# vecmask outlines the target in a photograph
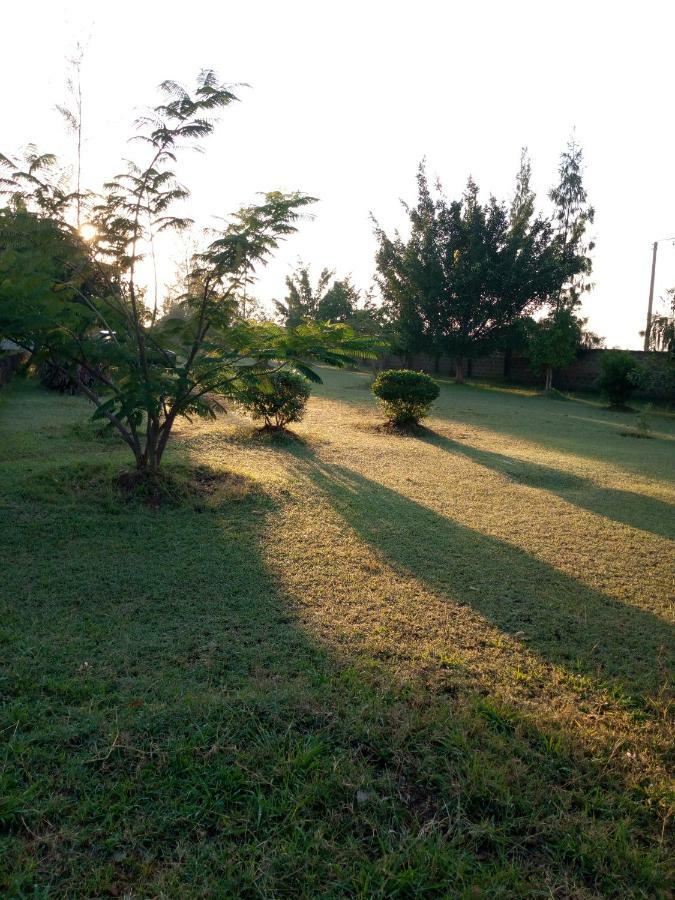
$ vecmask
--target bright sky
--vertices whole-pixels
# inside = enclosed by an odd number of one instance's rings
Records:
[[[0,76],[4,89],[0,151],[10,153],[29,141],[72,158],[72,145],[53,106],[65,100],[66,59],[78,40],[89,41],[84,64],[84,184],[95,187],[120,169],[120,157],[140,152],[125,145],[135,108],[156,101],[155,85],[167,78],[191,83],[200,67],[214,67],[224,81],[250,83],[241,93],[242,103],[223,111],[222,124],[202,155],[188,158],[179,175],[193,193],[188,213],[202,226],[252,200],[257,191],[301,189],[320,198],[314,220],[287,242],[261,278],[258,294],[263,301],[283,294],[283,280],[299,256],[317,270],[326,265],[367,288],[375,270],[370,211],[388,228],[406,225],[398,198],[414,199],[416,164],[426,155],[430,174],[440,176],[450,197],[459,195],[470,172],[484,193],[510,197],[522,145],[528,145],[540,205],[555,179],[559,154],[573,126],[585,150],[587,190],[596,210],[593,292],[584,305],[590,327],[606,337],[608,346],[640,347],[646,312],[652,241],[675,236],[675,127],[672,58],[675,12],[673,0],[582,0],[507,0],[440,1],[346,0],[276,0],[162,3],[121,0],[105,3],[40,1],[4,5]],[[675,247],[671,241],[659,245],[655,297],[675,284]]]

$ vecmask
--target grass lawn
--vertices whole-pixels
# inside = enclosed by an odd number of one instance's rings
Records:
[[[651,441],[621,436],[631,418],[586,402],[545,400],[530,393],[444,383],[428,428],[415,437],[393,436],[379,430],[366,375],[326,371],[295,441],[263,441],[237,416],[182,424],[170,449],[172,466],[199,465],[200,500],[157,509],[118,498],[111,477],[131,459],[114,439],[95,436],[86,401],[51,394],[20,380],[4,390],[0,416],[0,892],[6,897],[542,897],[665,897],[669,896],[671,710],[667,682],[672,657],[675,419],[656,415]]]

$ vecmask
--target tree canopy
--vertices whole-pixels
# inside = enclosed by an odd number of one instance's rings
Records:
[[[242,207],[209,235],[206,244],[193,253],[184,277],[184,292],[172,302],[181,315],[158,315],[158,304],[149,305],[137,271],[156,233],[187,228],[192,222],[174,209],[190,195],[174,171],[180,154],[214,132],[214,113],[237,100],[231,87],[220,83],[212,70],[202,71],[193,92],[170,80],[162,84],[163,101],[137,121],[137,142],[148,151],[144,164],[129,162],[125,171],[109,181],[98,195],[69,192],[59,175],[54,157],[31,150],[23,164],[0,155],[6,173],[1,186],[8,199],[0,214],[0,331],[39,357],[48,357],[57,365],[88,373],[91,378],[79,380],[82,391],[95,405],[95,417],[107,419],[129,446],[141,471],[157,472],[176,417],[194,414],[213,415],[227,395],[245,380],[267,376],[270,366],[291,365],[311,378],[318,379],[306,362],[312,358],[337,365],[368,348],[345,325],[303,325],[295,329],[246,321],[236,314],[238,298],[283,239],[294,233],[305,210],[315,199],[302,193],[267,192],[259,202]],[[88,242],[75,226],[76,209],[83,213],[86,204]]]
[[[417,179],[418,197],[415,206],[405,206],[411,224],[408,239],[397,233],[391,237],[375,222],[378,250],[376,260],[379,284],[395,325],[399,347],[406,352],[424,351],[434,355],[447,354],[460,359],[488,354],[503,342],[517,320],[540,309],[583,264],[576,255],[564,252],[564,239],[548,218],[534,215],[534,201],[529,186],[529,161],[522,157],[516,192],[510,207],[492,197],[482,204],[477,184],[470,178],[462,198],[448,202],[440,185],[430,188],[424,165],[419,167]]]

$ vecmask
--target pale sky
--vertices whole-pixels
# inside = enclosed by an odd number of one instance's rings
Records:
[[[593,290],[584,307],[591,328],[606,337],[608,346],[640,347],[646,312],[652,241],[675,236],[675,135],[673,53],[675,5],[671,0],[609,0],[436,2],[261,0],[253,2],[71,2],[3,3],[0,75],[4,89],[0,151],[10,153],[30,141],[72,160],[72,145],[53,106],[65,99],[66,59],[79,39],[89,41],[84,64],[84,184],[95,188],[120,169],[120,158],[140,151],[125,144],[136,107],[157,102],[156,85],[167,77],[190,84],[201,67],[214,67],[223,81],[250,83],[239,92],[243,102],[223,111],[221,126],[205,144],[205,155],[185,158],[178,175],[193,192],[187,212],[202,226],[254,199],[256,191],[301,189],[320,198],[314,215],[282,248],[261,279],[257,293],[264,302],[284,293],[283,279],[300,255],[317,272],[325,265],[367,287],[373,278],[375,246],[369,212],[388,228],[406,227],[398,198],[414,199],[416,165],[426,156],[430,175],[440,177],[449,196],[458,196],[471,173],[485,197],[510,198],[522,144],[529,147],[539,205],[546,208],[546,192],[556,179],[558,157],[573,127],[585,150],[587,190],[596,209]],[[672,241],[659,245],[655,297],[675,285],[675,248]]]

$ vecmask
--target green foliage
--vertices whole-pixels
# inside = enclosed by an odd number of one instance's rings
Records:
[[[287,295],[283,301],[274,300],[277,312],[284,324],[289,327],[296,327],[305,319],[316,319],[321,304],[327,292],[330,280],[334,273],[325,267],[321,272],[315,286],[312,285],[310,268],[300,262],[297,270],[286,278]]]
[[[350,277],[340,280],[335,280],[332,285],[320,300],[317,309],[317,318],[322,321],[351,323],[357,310],[359,299],[359,293],[352,283]]]
[[[372,385],[372,391],[380,401],[389,422],[395,426],[402,427],[419,424],[420,420],[428,415],[432,404],[439,394],[439,386],[428,374],[406,370],[385,370],[378,375]]]
[[[640,367],[632,355],[624,351],[612,351],[603,355],[601,362],[601,374],[598,380],[598,387],[608,398],[612,406],[623,406],[633,392],[639,379]]]
[[[109,421],[132,451],[138,468],[155,471],[159,467],[176,418],[183,416],[213,416],[221,406],[219,398],[238,383],[268,377],[269,367],[290,359],[307,372],[307,360],[316,359],[338,365],[352,360],[347,351],[365,347],[349,329],[299,327],[295,335],[274,324],[241,320],[239,299],[282,240],[295,232],[304,210],[314,199],[301,193],[268,192],[259,202],[239,209],[219,229],[211,230],[210,243],[193,254],[182,280],[182,294],[172,297],[171,313],[160,317],[158,300],[149,305],[136,273],[157,232],[186,229],[191,220],[173,214],[174,205],[188,197],[173,168],[180,152],[214,131],[213,112],[231,104],[237,97],[209,71],[201,72],[193,93],[169,80],[162,85],[165,101],[138,122],[138,139],[150,156],[143,166],[130,162],[126,171],[106,184],[101,198],[87,210],[89,223],[95,225],[95,239],[85,243],[71,223],[80,197],[66,192],[51,156],[31,151],[21,166],[3,155],[0,164],[10,172],[3,182],[10,204],[0,212],[0,331],[43,359],[64,360],[64,371],[83,371],[96,379],[96,385],[80,379],[79,388],[96,406],[94,417]]]
[[[310,394],[310,384],[304,376],[287,368],[281,368],[266,377],[261,376],[238,389],[234,395],[237,404],[251,415],[253,419],[262,419],[266,428],[280,430],[285,428],[287,424],[300,421],[303,417]]]
[[[638,389],[648,395],[673,402],[675,398],[675,357],[668,356],[667,358],[649,356],[634,377]]]
[[[529,337],[527,351],[533,369],[546,370],[546,390],[552,389],[552,374],[553,368],[566,366],[574,360],[579,346],[581,331],[581,322],[568,309],[560,309],[538,322],[532,322],[529,327]]]
[[[389,898],[654,898],[669,884],[667,783],[672,742],[667,684],[669,560],[663,544],[674,535],[666,501],[672,470],[672,440],[637,441],[614,436],[615,416],[587,405],[551,407],[522,392],[441,386],[433,437],[383,444],[383,436],[346,427],[364,401],[365,374],[327,370],[312,417],[314,452],[281,453],[263,442],[242,457],[240,440],[219,424],[182,428],[165,463],[169,474],[184,460],[220,474],[224,487],[248,476],[249,492],[238,501],[156,507],[106,497],[128,454],[119,441],[76,437],[72,428],[87,426],[83,399],[49,394],[19,380],[0,395],[0,491],[2,808],[0,895],[10,898],[148,897]],[[658,415],[658,431],[673,437],[675,420]]]
[[[390,238],[376,222],[378,281],[397,332],[398,346],[405,352],[425,351],[433,355],[448,354],[460,359],[485,354],[504,343],[518,319],[542,306],[583,263],[573,254],[563,254],[563,240],[548,219],[533,216],[533,200],[529,185],[529,171],[521,165],[517,193],[510,210],[492,196],[485,204],[479,202],[477,185],[469,178],[463,198],[448,203],[440,189],[433,195],[423,165],[418,172],[418,198],[415,207],[405,207],[410,219],[410,237],[406,240],[397,234]]]

